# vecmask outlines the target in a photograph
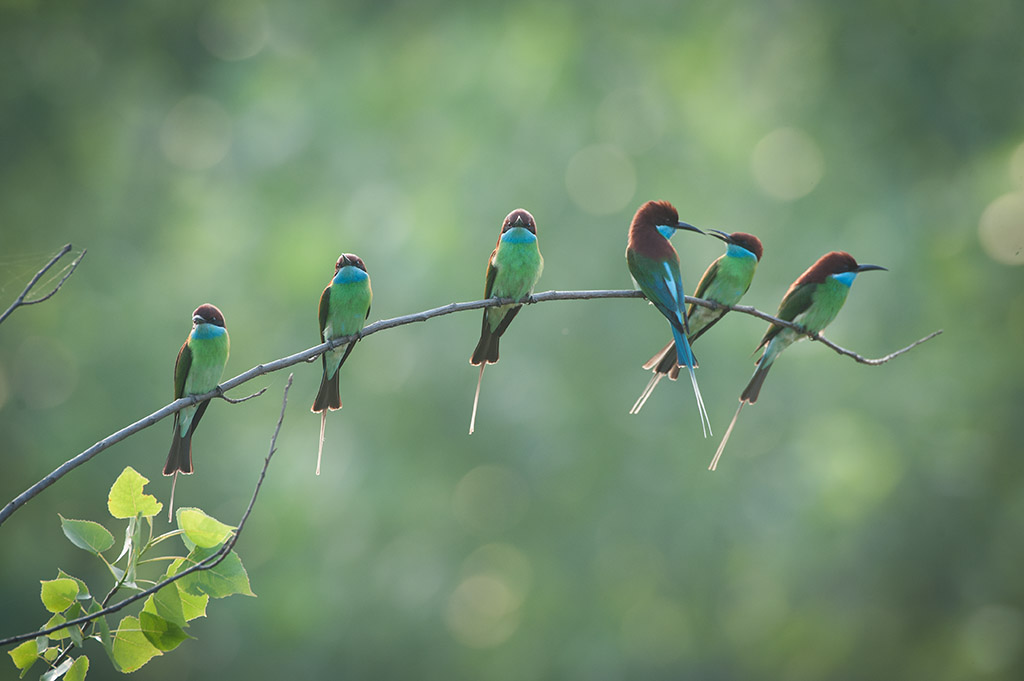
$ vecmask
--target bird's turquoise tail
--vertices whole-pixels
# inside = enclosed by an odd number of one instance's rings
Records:
[[[705,439],[711,432],[711,424],[699,389],[694,370],[696,362],[689,343],[682,331],[673,324],[672,328],[676,343],[677,360],[680,365],[686,366],[689,372],[695,396],[697,402]]]

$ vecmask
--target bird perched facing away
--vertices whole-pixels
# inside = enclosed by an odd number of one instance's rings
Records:
[[[536,222],[531,214],[523,209],[515,209],[504,219],[497,244],[488,261],[486,276],[484,298],[505,298],[520,300],[532,293],[543,269],[543,259],[539,250]],[[499,358],[499,340],[521,308],[521,303],[484,308],[480,338],[469,362],[480,369],[469,430],[470,435],[474,432],[476,416],[482,378],[486,365],[496,363]]]
[[[682,229],[703,234],[698,228],[679,220],[677,210],[667,201],[649,201],[641,206],[634,216],[630,227],[626,252],[627,264],[634,279],[646,297],[669,321],[676,344],[676,362],[688,369],[691,379],[705,437],[710,431],[710,423],[697,382],[694,371],[695,362],[687,337],[688,329],[685,302],[677,252],[664,235]]]
[[[358,334],[362,329],[369,314],[372,298],[372,293],[369,276],[364,261],[356,255],[346,252],[337,259],[334,276],[322,293],[319,304],[319,317],[320,339],[324,342]],[[322,414],[316,474],[320,475],[320,469],[327,411],[340,409],[339,375],[340,370],[359,338],[328,350],[321,355],[323,371],[321,384],[311,410]]]
[[[731,306],[737,304],[749,288],[757,266],[763,254],[762,244],[756,236],[741,232],[728,233],[710,228],[709,234],[727,243],[726,253],[711,263],[702,277],[695,292],[695,297]],[[677,379],[679,372],[675,341],[673,340],[643,365],[644,369],[653,370],[653,375],[631,410],[630,414],[638,414],[660,380],[667,375],[673,381]],[[687,311],[689,332],[688,341],[692,344],[727,313],[728,309],[713,309],[691,304]],[[671,238],[672,229],[665,237]]]
[[[824,255],[809,268],[790,286],[779,307],[776,317],[797,324],[810,333],[819,333],[832,322],[845,302],[851,286],[858,273],[866,271],[887,269],[877,265],[859,264],[849,253],[833,251]],[[755,350],[765,348],[757,363],[757,368],[739,398],[739,406],[708,469],[715,470],[741,410],[744,404],[756,402],[768,372],[781,352],[804,335],[791,328],[772,323]]]
[[[217,307],[211,304],[203,304],[194,311],[192,317],[193,327],[177,356],[174,372],[174,396],[176,400],[189,395],[200,395],[211,391],[218,385],[229,355],[230,343],[223,314]],[[163,471],[164,476],[174,476],[169,507],[169,520],[173,519],[173,500],[177,474],[191,474],[193,470],[191,451],[192,437],[209,404],[208,399],[198,404],[187,406],[174,414],[172,442]]]

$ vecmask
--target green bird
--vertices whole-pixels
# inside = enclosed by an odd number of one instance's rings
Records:
[[[351,253],[344,253],[336,261],[335,275],[320,297],[319,308],[320,337],[322,342],[359,334],[363,328],[370,311],[372,296],[369,276],[365,264],[361,258]],[[328,350],[321,355],[323,371],[321,385],[311,410],[315,413],[321,413],[321,426],[316,471],[316,475],[320,474],[321,461],[327,411],[342,409],[339,388],[339,370],[351,353],[358,338],[350,342]]]
[[[763,254],[762,244],[756,236],[741,232],[727,233],[719,230],[709,229],[711,235],[725,242],[727,246],[726,253],[711,263],[703,275],[695,292],[695,297],[731,306],[737,304],[750,287],[756,268]],[[653,375],[631,410],[630,414],[638,414],[660,380],[667,375],[672,381],[677,380],[680,369],[677,358],[676,344],[674,339],[642,366],[646,370],[653,370]],[[727,313],[728,309],[713,309],[692,304],[687,309],[688,329],[687,340],[692,344]],[[672,229],[662,236],[669,238],[676,230]]]
[[[824,255],[802,274],[790,287],[784,297],[776,314],[777,318],[797,324],[808,332],[817,333],[822,331],[834,320],[845,301],[854,280],[859,272],[887,269],[877,265],[859,264],[849,253],[832,251]],[[709,466],[709,470],[715,470],[741,410],[745,404],[752,404],[756,402],[768,372],[779,355],[791,344],[806,337],[793,329],[772,323],[755,350],[765,348],[757,363],[757,368],[739,399],[740,404]]]
[[[203,304],[192,313],[193,328],[178,354],[174,371],[174,400],[190,395],[204,394],[216,388],[222,376],[229,354],[230,342],[222,312],[213,304]],[[191,450],[192,437],[209,404],[209,399],[195,405],[187,406],[174,414],[172,442],[163,472],[165,476],[174,476],[169,507],[169,521],[173,518],[173,507],[174,491],[178,473],[187,474],[193,473]]]
[[[499,239],[488,261],[484,298],[498,297],[519,300],[531,294],[543,271],[543,259],[539,250],[536,224],[532,215],[524,209],[515,209],[504,219]],[[484,308],[480,339],[470,359],[471,364],[480,368],[469,430],[470,435],[474,432],[479,395],[485,366],[497,362],[499,358],[499,340],[521,308],[521,303]]]

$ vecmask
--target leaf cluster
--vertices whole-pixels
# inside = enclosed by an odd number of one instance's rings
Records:
[[[154,534],[153,518],[162,511],[163,504],[143,490],[149,480],[129,466],[125,468],[111,487],[106,504],[112,519],[126,521],[119,555],[112,559],[104,555],[116,546],[115,534],[98,522],[60,517],[62,530],[71,543],[95,556],[104,566],[113,583],[104,597],[97,598],[84,581],[59,569],[55,578],[41,581],[40,598],[50,617],[39,631],[44,631],[102,611],[119,591],[142,592],[214,555],[236,531],[197,508],[178,508],[175,529],[159,535]],[[124,616],[113,630],[104,615],[29,639],[8,652],[22,679],[39,659],[47,666],[41,681],[69,680],[80,681],[85,678],[90,662],[84,651],[86,640],[98,641],[115,668],[123,674],[136,671],[155,657],[174,649],[191,636],[187,632],[190,622],[205,615],[209,600],[237,594],[253,596],[246,570],[233,550],[213,568],[193,572],[161,588],[146,598],[139,612]],[[179,537],[185,549],[169,550],[168,540]]]

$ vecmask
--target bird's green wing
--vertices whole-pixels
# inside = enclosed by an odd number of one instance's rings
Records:
[[[489,258],[486,276],[484,299],[492,298],[492,291],[497,273],[497,269],[494,264],[497,253],[497,248],[495,248]]]
[[[721,257],[712,262],[703,275],[694,293],[694,297],[700,298],[704,298],[707,288],[717,275]],[[688,309],[688,316],[692,315],[694,311],[695,305],[691,304]]]
[[[685,326],[683,291],[678,271],[678,263],[666,262],[659,263],[649,258],[638,255],[632,251],[627,251],[627,259],[632,276],[650,302],[682,333],[687,333]]]
[[[184,396],[185,383],[192,364],[192,353],[187,339],[179,351],[175,364],[174,375],[174,398],[178,399]]]
[[[319,304],[319,325],[321,341],[325,342],[324,332],[329,312],[329,305],[331,285],[328,285],[324,290],[321,296]]]
[[[810,307],[813,301],[813,294],[816,283],[809,282],[794,287],[789,290],[781,303],[776,316],[781,319],[788,321],[792,321]],[[758,349],[766,345],[784,328],[776,324],[772,324],[758,345]]]

